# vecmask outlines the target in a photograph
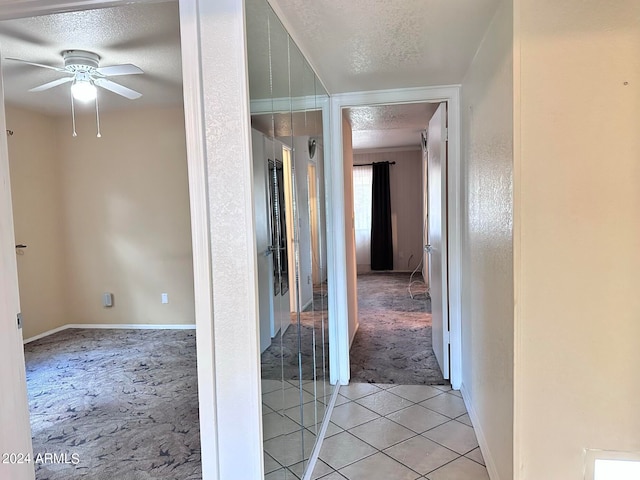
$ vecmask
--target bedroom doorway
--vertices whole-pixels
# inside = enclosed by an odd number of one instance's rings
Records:
[[[429,121],[438,109],[439,103],[416,103],[412,104],[363,106],[345,109],[344,121],[349,123],[351,134],[351,152],[345,147],[345,163],[350,154],[351,163],[353,211],[346,214],[354,217],[355,256],[357,267],[357,312],[358,324],[350,351],[351,381],[386,384],[443,384],[448,381],[435,354],[433,341],[432,300],[429,285],[429,256],[425,247],[429,244],[428,209],[427,145],[422,141],[428,137]]]
[[[15,239],[27,246],[16,250],[31,427],[34,454],[47,451],[80,459],[77,463],[58,465],[36,464],[37,475],[53,479],[77,477],[90,470],[93,475],[120,477],[151,472],[158,478],[176,478],[165,467],[174,463],[182,465],[180,476],[201,475],[192,248],[185,124],[180,63],[180,26],[177,1],[150,5],[135,5],[2,21],[2,55],[30,61],[37,57],[47,68],[11,60],[3,62],[6,120],[13,132],[7,146],[11,177]],[[137,76],[122,75],[97,92],[99,106],[75,104],[72,117],[66,82],[40,92],[28,92],[28,85],[59,83],[61,55],[70,37],[89,51],[98,53],[105,68],[128,61],[145,71]],[[99,36],[89,30],[83,36],[70,25],[99,22],[110,32]],[[156,79],[168,69],[174,72],[161,83]],[[131,90],[143,93],[142,99],[130,99]],[[154,30],[164,39],[162,45],[155,41]],[[146,21],[153,29],[137,29]],[[38,37],[37,46],[28,40]]]

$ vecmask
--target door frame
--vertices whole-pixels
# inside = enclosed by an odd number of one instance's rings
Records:
[[[179,0],[186,141],[193,250],[200,428],[203,480],[216,480],[228,478],[263,478],[263,461],[258,316],[257,264],[255,248],[255,220],[253,216],[252,163],[244,8],[244,0]],[[160,3],[156,0],[0,0],[0,20],[127,5],[133,3]],[[13,430],[30,431],[29,419],[18,418],[0,436],[1,441]],[[19,366],[19,360],[10,352],[0,352],[0,361]],[[31,480],[33,471],[22,470],[16,480]],[[0,103],[0,125],[5,123],[4,105]],[[207,129],[207,123],[229,126],[221,129]],[[12,285],[0,285],[0,296],[11,289]],[[237,275],[228,268],[231,264],[246,275]],[[203,79],[213,77],[220,81],[206,83]],[[16,394],[15,401],[26,402]],[[12,207],[0,206],[1,211]],[[223,43],[227,48],[216,48]],[[239,382],[238,372],[243,372]]]
[[[329,304],[329,329],[330,347],[330,383],[348,384],[350,377],[349,350],[350,344],[348,322],[348,302],[357,300],[348,298],[347,289],[345,227],[344,168],[342,128],[342,112],[344,108],[392,104],[448,102],[448,142],[449,164],[447,181],[448,189],[448,236],[449,298],[450,338],[450,379],[452,388],[459,389],[462,381],[461,308],[462,303],[461,286],[461,244],[462,194],[460,130],[460,85],[397,89],[337,94],[331,96],[331,160],[326,167],[327,228],[332,234],[328,241],[329,280],[328,284]]]

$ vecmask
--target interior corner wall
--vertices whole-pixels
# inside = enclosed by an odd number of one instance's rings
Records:
[[[511,480],[513,476],[513,361],[514,357],[513,235],[513,21],[511,0],[502,2],[490,25],[462,84],[462,106],[463,152],[462,175],[463,188],[462,257],[463,300],[462,307],[462,381],[464,393],[469,402],[472,418],[492,480]],[[540,384],[540,391],[550,392],[545,384]],[[543,475],[528,478],[550,478]]]
[[[397,163],[390,167],[390,187],[392,220],[393,260],[394,271],[413,271],[422,260],[423,242],[422,195],[422,152],[415,149],[406,151],[354,153],[354,164],[363,164],[387,161]],[[370,264],[366,265],[358,265],[358,271],[365,271],[370,270]]]
[[[640,452],[640,411],[637,407],[640,396],[640,296],[637,291],[640,262],[640,2],[633,0],[606,2],[596,0],[516,0],[516,38],[520,38],[520,64],[516,94],[520,129],[514,178],[516,243],[517,347],[516,362],[516,479],[583,480],[584,449]]]
[[[25,244],[28,248],[16,250],[21,309],[23,317],[23,338],[29,338],[67,323],[68,313],[66,275],[66,251],[64,245],[60,183],[60,170],[57,153],[57,138],[54,118],[19,108],[6,106],[7,127],[15,133],[8,140],[9,158],[16,244]]]
[[[194,324],[193,275],[188,185],[187,178],[184,115],[181,107],[145,109],[100,113],[102,138],[96,138],[94,116],[89,114],[76,116],[78,137],[72,137],[69,117],[65,115],[56,119],[61,177],[61,209],[64,221],[64,237],[67,250],[68,320],[64,323],[97,324]],[[114,306],[106,309],[102,303],[102,292],[114,293]],[[169,304],[161,304],[161,293],[168,293]]]
[[[348,319],[349,333],[349,342],[352,342],[358,327],[357,283],[357,268],[355,242],[354,205],[353,190],[353,166],[352,129],[348,120],[343,115],[342,123],[343,162],[344,174],[344,197],[345,219],[346,268],[347,274]]]

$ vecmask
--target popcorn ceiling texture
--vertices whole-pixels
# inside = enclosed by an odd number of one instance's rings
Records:
[[[452,2],[442,2],[419,0],[385,1],[357,0],[346,2],[331,0],[272,0],[274,8],[286,17],[285,24],[296,42],[311,61],[330,93],[335,93],[461,83],[484,32],[499,2],[495,0],[468,0]]]

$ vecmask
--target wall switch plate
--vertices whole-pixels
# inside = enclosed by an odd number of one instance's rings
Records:
[[[162,293],[161,296],[161,303],[164,304],[168,304],[169,302],[168,297],[168,293]]]
[[[106,293],[103,293],[103,306],[107,308],[112,307],[113,305],[113,294],[108,292],[104,292]]]

